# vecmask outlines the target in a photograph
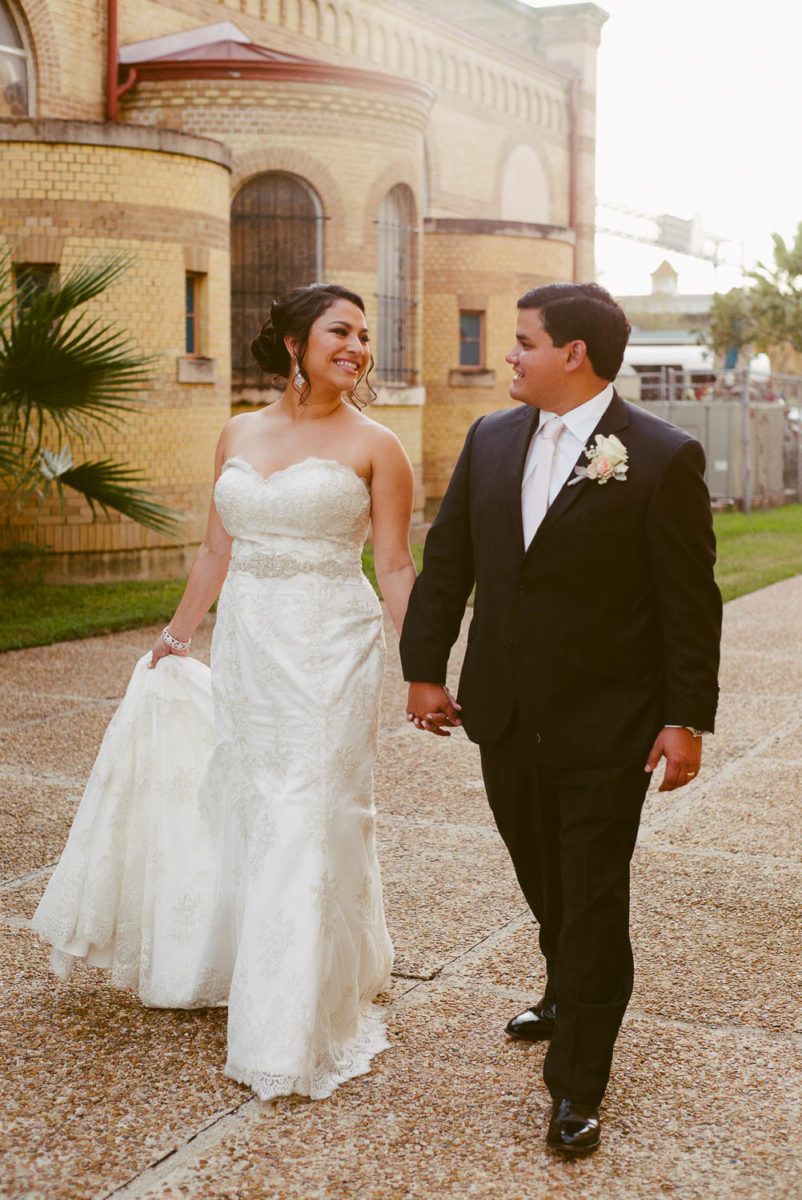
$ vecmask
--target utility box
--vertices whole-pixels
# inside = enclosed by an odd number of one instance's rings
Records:
[[[682,401],[641,401],[643,407],[689,433],[703,445],[707,461],[705,478],[713,500],[730,499],[742,502],[745,496],[743,443],[744,439],[744,412],[742,404],[735,401]],[[784,406],[776,403],[752,402],[749,406],[749,499],[752,505],[763,507],[784,502],[784,443],[786,420]]]

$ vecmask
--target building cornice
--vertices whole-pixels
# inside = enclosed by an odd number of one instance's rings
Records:
[[[20,117],[0,120],[0,142],[15,142],[76,145],[88,145],[149,151],[187,156],[215,163],[229,170],[232,164],[232,154],[228,147],[210,138],[168,130],[113,122],[97,122],[43,118]]]
[[[575,243],[575,232],[567,226],[493,219],[472,218],[433,217],[424,219],[424,233],[462,235],[506,236],[556,241],[571,245]]]
[[[135,82],[155,82],[185,80],[256,80],[264,82],[289,82],[310,85],[332,85],[384,93],[429,109],[434,101],[436,93],[428,85],[380,72],[341,67],[316,60],[282,61],[233,61],[229,59],[205,59],[201,60],[177,60],[126,62],[123,72],[135,72]]]
[[[491,29],[479,30],[463,17],[445,14],[429,0],[391,0],[376,0],[388,13],[397,17],[399,8],[405,9],[423,25],[437,31],[442,37],[453,44],[456,40],[464,48],[507,62],[525,74],[531,75],[533,69],[556,85],[562,87],[567,86],[576,73],[568,63],[552,60],[536,47],[536,24],[533,18],[529,37],[521,40],[524,44],[516,45],[503,36],[494,36]],[[519,9],[535,18],[540,10],[522,4]],[[596,9],[594,3],[567,7]],[[510,15],[518,16],[518,10]]]

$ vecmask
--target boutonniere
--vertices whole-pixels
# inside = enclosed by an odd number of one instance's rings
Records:
[[[615,435],[607,436],[596,434],[594,447],[586,447],[584,452],[588,462],[588,466],[579,466],[575,468],[575,477],[569,481],[569,486],[579,483],[585,478],[603,485],[611,479],[622,481],[626,480],[628,468],[628,452],[625,446]]]

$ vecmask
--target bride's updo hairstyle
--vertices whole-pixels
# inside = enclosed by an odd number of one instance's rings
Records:
[[[278,387],[292,377],[292,385],[302,404],[306,401],[312,387],[304,365],[310,330],[315,321],[339,299],[348,301],[364,312],[364,303],[359,295],[343,287],[333,284],[315,284],[295,289],[272,301],[269,316],[258,335],[251,344],[251,351],[257,363],[273,380]],[[371,354],[367,370],[349,394],[349,399],[360,409],[375,399],[376,393],[369,381],[369,375],[373,367],[373,359]],[[296,366],[293,370],[292,360],[285,344],[285,338],[289,338],[297,348]],[[359,395],[358,387],[364,381],[367,394]]]

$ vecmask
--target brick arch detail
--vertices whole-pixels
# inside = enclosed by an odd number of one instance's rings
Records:
[[[235,159],[232,172],[231,200],[246,182],[258,175],[279,171],[299,176],[314,189],[320,199],[325,219],[323,229],[323,266],[325,272],[328,246],[333,241],[343,241],[345,237],[345,206],[341,191],[327,167],[314,157],[303,152],[290,148],[261,148]]]
[[[22,23],[31,48],[35,69],[35,85],[38,117],[42,115],[42,108],[47,108],[61,91],[61,73],[57,38],[48,7],[44,0],[13,0],[11,7],[12,15]]]
[[[377,224],[382,200],[391,189],[400,183],[406,185],[411,191],[416,210],[416,218],[422,232],[423,206],[419,180],[415,177],[408,163],[400,161],[389,163],[374,180],[367,193],[365,202],[363,236],[363,244],[371,253],[375,253],[377,246]]]
[[[517,128],[508,134],[498,147],[494,174],[493,197],[494,210],[498,215],[501,211],[502,185],[505,165],[512,150],[519,145],[527,145],[537,152],[541,159],[546,173],[550,200],[553,204],[555,197],[555,183],[553,175],[553,163],[543,140],[532,134],[527,135],[523,130]]]

